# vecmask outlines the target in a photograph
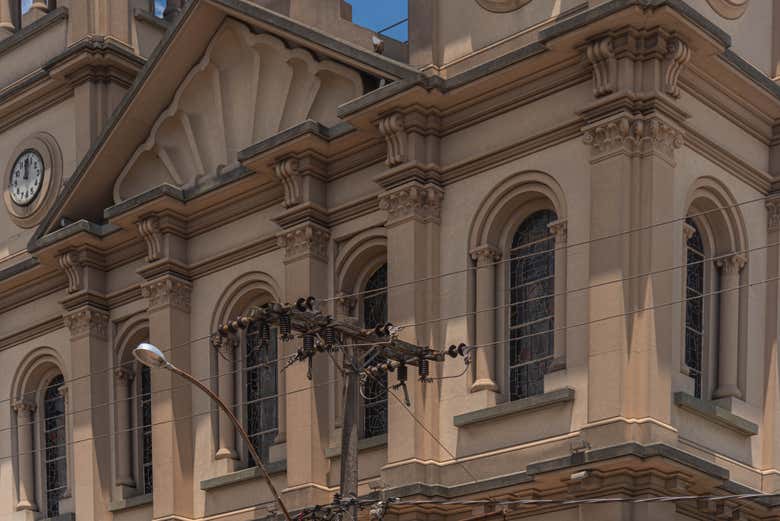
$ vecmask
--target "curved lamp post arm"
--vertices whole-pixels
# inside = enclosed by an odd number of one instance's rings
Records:
[[[230,419],[245,442],[249,451],[257,466],[261,471],[276,501],[284,515],[287,521],[292,521],[291,517],[278,492],[273,484],[270,476],[254,446],[251,441],[249,436],[228,405],[217,395],[210,389],[191,375],[171,364],[167,362],[163,367],[186,379],[197,387],[210,397]]]

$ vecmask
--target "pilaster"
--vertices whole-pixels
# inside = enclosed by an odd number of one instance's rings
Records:
[[[73,411],[70,417],[71,441],[71,462],[77,462],[70,471],[73,478],[73,498],[75,510],[80,519],[95,521],[104,519],[110,499],[111,480],[106,478],[111,477],[109,401],[105,392],[110,364],[108,336],[109,314],[93,303],[86,303],[66,313],[63,319],[71,334],[70,351],[72,378],[69,386],[67,410]]]
[[[115,483],[120,489],[122,497],[128,497],[136,485],[133,475],[132,465],[133,461],[132,434],[132,409],[133,395],[131,386],[134,378],[133,371],[126,367],[120,367],[114,371],[116,433],[116,468]]]
[[[762,450],[763,468],[768,469],[780,470],[780,342],[780,281],[780,245],[780,194],[772,194],[766,199],[767,219],[767,256],[766,315],[767,319],[765,371],[766,385],[766,396],[764,403],[762,434]],[[773,474],[766,477],[768,485],[766,491],[780,491],[780,479]]]
[[[193,469],[194,459],[191,421],[181,421],[182,418],[191,418],[193,387],[185,384],[170,371],[152,370],[151,375],[152,408],[153,484],[154,503],[152,516],[156,519],[177,519],[193,517]],[[161,349],[173,364],[187,372],[191,372],[190,317],[190,298],[192,286],[188,280],[171,274],[157,276],[142,285],[142,294],[148,303],[149,341]]]
[[[280,421],[286,421],[286,446],[289,451],[294,449],[295,455],[287,457],[287,487],[284,495],[290,498],[291,504],[314,504],[328,502],[330,494],[327,487],[329,462],[325,456],[329,423],[329,398],[324,390],[330,388],[325,383],[329,378],[328,366],[332,362],[326,357],[315,357],[312,369],[311,389],[286,395],[283,403],[284,411],[280,410]],[[286,227],[277,235],[280,247],[284,249],[285,283],[285,300],[292,302],[301,297],[311,296],[322,298],[328,294],[328,265],[330,234],[328,229],[312,221],[306,220],[299,224]],[[287,392],[286,382],[294,382],[296,387],[302,382],[308,383],[306,364],[292,364],[279,378],[279,394]],[[279,343],[279,357],[291,354],[299,347],[296,341]]]
[[[423,324],[429,320],[438,318],[440,314],[439,296],[440,284],[438,277],[440,239],[439,222],[444,191],[434,183],[422,183],[413,179],[380,195],[380,208],[386,211],[388,279],[388,318],[394,325],[421,324],[402,329],[400,337],[404,340],[421,345],[440,345],[440,325],[436,323]],[[388,466],[382,470],[383,480],[389,484],[430,481],[433,477],[423,461],[437,460],[439,448],[430,434],[423,429],[414,417],[436,435],[437,389],[436,384],[423,384],[410,378],[407,384],[411,400],[408,412],[405,405],[391,397],[388,401]],[[391,373],[389,385],[397,384],[397,375]],[[489,371],[489,362],[481,366]]]
[[[16,505],[16,510],[34,512],[37,508],[35,501],[34,463],[35,459],[33,447],[36,404],[30,400],[16,400],[11,407],[16,411],[18,444],[18,489],[19,499]]]
[[[735,254],[720,258],[716,261],[716,265],[720,270],[719,303],[720,307],[719,320],[718,367],[718,385],[712,397],[716,398],[741,398],[742,394],[738,386],[739,338],[739,299],[740,273],[747,262],[747,257],[742,254]]]

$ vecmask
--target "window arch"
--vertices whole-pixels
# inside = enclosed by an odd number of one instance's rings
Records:
[[[684,235],[683,311],[684,317],[682,329],[682,372],[689,376],[693,394],[702,399],[733,397],[741,399],[745,376],[740,370],[741,351],[746,348],[743,338],[745,333],[739,318],[745,314],[747,303],[747,291],[741,281],[745,275],[743,269],[747,262],[745,232],[742,216],[733,197],[721,183],[713,178],[704,177],[696,180],[688,200],[687,217],[683,225]]]
[[[16,510],[39,511],[45,517],[54,517],[73,510],[69,485],[69,460],[67,408],[67,388],[58,358],[53,350],[45,347],[35,351],[16,378],[13,387],[16,398],[14,402],[17,452],[18,487],[19,499]]]
[[[558,219],[554,211],[545,209],[536,211],[524,219],[513,235],[510,252],[509,273],[509,387],[510,401],[544,393],[544,376],[553,359],[555,320],[554,300],[555,288],[555,239],[548,226]]]
[[[115,479],[123,497],[153,494],[153,457],[152,434],[152,400],[151,373],[149,368],[138,362],[132,357],[131,352],[139,343],[148,341],[148,327],[146,322],[130,325],[119,337],[122,348],[118,353],[118,367],[114,372],[116,445],[114,454],[116,474]]]
[[[367,378],[363,385],[362,423],[360,435],[365,438],[387,434],[388,416],[388,401],[387,387],[388,383],[387,374],[383,372],[375,378]],[[368,329],[387,322],[387,264],[385,263],[375,270],[368,278],[365,284],[362,297],[362,314],[363,326]],[[383,361],[382,356],[377,356],[370,362],[375,363]]]

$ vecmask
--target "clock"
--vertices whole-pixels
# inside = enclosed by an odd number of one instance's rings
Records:
[[[11,172],[9,189],[11,198],[14,203],[21,206],[26,206],[33,202],[40,192],[44,179],[44,164],[41,155],[33,149],[27,149],[22,152],[15,161]]]

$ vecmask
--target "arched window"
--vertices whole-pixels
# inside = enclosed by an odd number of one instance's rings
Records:
[[[510,254],[509,271],[509,394],[511,401],[544,393],[544,376],[554,357],[554,344],[555,314],[554,306],[555,284],[555,238],[548,226],[557,220],[557,214],[551,210],[540,210],[533,213],[522,222],[513,236]]]
[[[387,383],[387,374],[382,372],[381,376],[366,379],[363,386],[363,415],[361,436],[365,438],[381,435],[387,433]],[[383,263],[366,281],[362,303],[362,312],[363,324],[365,328],[371,328],[387,322],[387,265]],[[374,358],[373,362],[381,361]]]
[[[65,401],[60,389],[64,383],[63,375],[59,374],[49,380],[44,389],[42,399],[42,430],[41,434],[43,451],[41,456],[43,475],[42,483],[43,487],[43,497],[45,501],[45,509],[47,517],[53,517],[60,514],[60,508],[59,501],[65,494],[67,490],[67,459]]]
[[[684,357],[689,376],[693,377],[694,385],[694,395],[698,398],[702,398],[703,360],[705,311],[704,300],[705,264],[704,246],[701,234],[692,219],[686,219],[688,227],[686,270],[685,332]]]
[[[268,334],[264,336],[262,328],[258,323],[254,323],[246,330],[245,345],[245,397],[245,421],[246,429],[255,448],[264,462],[269,461],[269,450],[276,440],[278,433],[278,386],[277,335],[273,329],[266,329]]]

